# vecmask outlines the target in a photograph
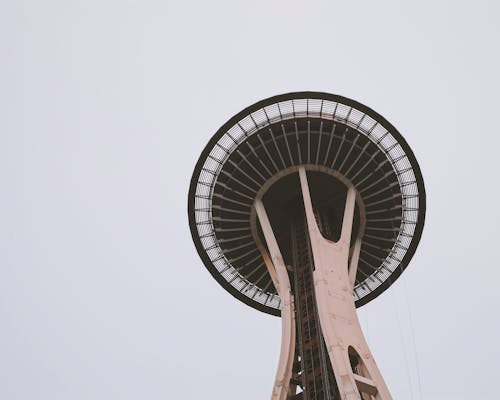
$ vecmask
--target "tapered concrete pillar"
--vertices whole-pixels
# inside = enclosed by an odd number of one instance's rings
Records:
[[[262,201],[258,199],[255,204],[256,211],[271,257],[264,254],[264,258],[271,275],[276,276],[277,289],[282,301],[281,311],[282,323],[282,338],[280,356],[274,385],[271,398],[273,400],[286,400],[289,395],[290,381],[292,374],[292,365],[294,360],[295,350],[295,315],[294,302],[287,270]]]
[[[392,398],[365,340],[356,312],[353,296],[353,277],[356,271],[360,248],[359,240],[355,241],[351,265],[349,265],[349,252],[351,245],[351,237],[356,195],[356,191],[352,186],[348,188],[340,239],[336,242],[325,239],[321,234],[315,218],[305,170],[302,166],[299,170],[300,180],[309,234],[315,266],[314,274],[315,295],[318,308],[321,327],[340,394],[342,400],[361,399],[361,393],[372,396],[378,400],[388,400]],[[354,373],[350,358],[358,358],[359,368],[358,373]]]
[[[325,342],[341,400],[391,400],[392,398],[365,340],[357,315],[353,295],[354,283],[361,244],[362,229],[352,244],[351,238],[356,200],[356,191],[353,186],[348,187],[341,230],[340,239],[335,242],[325,239],[321,233],[315,218],[305,167],[299,167],[300,188],[303,198],[308,233],[314,261],[314,295],[317,306],[321,329]],[[290,284],[289,275],[262,200],[258,198],[255,202],[255,209],[270,255],[262,246],[261,251],[270,275],[274,277],[276,288],[282,300],[282,340],[280,357],[271,399],[279,400],[291,398],[295,393],[291,393],[292,364],[295,358],[296,323],[295,319],[294,298]]]

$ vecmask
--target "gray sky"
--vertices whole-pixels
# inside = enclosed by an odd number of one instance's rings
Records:
[[[210,137],[229,117],[256,101],[272,95],[299,90],[327,91],[353,98],[380,112],[399,129],[414,151],[422,169],[428,196],[427,218],[421,245],[402,279],[359,313],[375,357],[396,400],[491,399],[497,397],[500,324],[498,280],[498,171],[500,88],[500,8],[495,1],[344,2],[324,1],[209,1],[185,2],[138,0],[35,1],[1,0],[0,5],[0,398],[5,400],[156,399],[268,399],[278,359],[281,321],[240,304],[212,279],[196,253],[189,233],[186,209],[189,180],[199,154]]]

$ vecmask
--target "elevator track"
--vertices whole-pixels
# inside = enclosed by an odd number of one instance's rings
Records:
[[[299,386],[303,391],[296,395],[293,387],[289,399],[320,400],[336,400],[340,399],[335,379],[322,333],[321,333],[319,317],[314,293],[315,289],[313,275],[314,265],[304,212],[296,212],[291,224],[291,230],[293,261],[289,273],[295,300],[296,320],[296,341],[295,360],[292,382],[292,386]],[[321,230],[327,232],[328,228],[327,218],[323,218],[317,213],[316,218]]]

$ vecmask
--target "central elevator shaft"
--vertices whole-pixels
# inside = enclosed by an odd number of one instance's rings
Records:
[[[340,399],[337,386],[320,325],[316,301],[313,275],[314,265],[311,247],[305,217],[303,210],[303,204],[299,206],[291,220],[290,229],[292,245],[292,263],[289,273],[295,300],[296,338],[294,382],[299,384],[303,391],[297,395],[291,395],[289,399],[299,399],[312,400],[316,399],[335,400]],[[329,231],[328,218],[321,218],[321,212],[316,212],[316,219],[322,231]]]

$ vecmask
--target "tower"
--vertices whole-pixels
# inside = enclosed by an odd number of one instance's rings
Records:
[[[312,92],[298,92],[273,97],[259,102],[238,113],[219,129],[202,152],[194,171],[189,189],[188,210],[191,233],[198,252],[207,268],[219,283],[236,298],[261,311],[282,317],[281,350],[271,399],[342,400],[387,400],[392,398],[363,335],[355,310],[378,296],[394,282],[407,266],[420,240],[425,218],[425,190],[419,166],[409,146],[396,129],[380,115],[358,102],[332,94]]]

